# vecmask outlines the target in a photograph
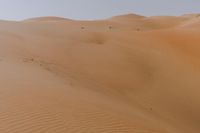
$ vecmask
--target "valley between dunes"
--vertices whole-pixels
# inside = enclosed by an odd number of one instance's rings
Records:
[[[200,133],[200,127],[200,28],[200,18],[198,14],[194,14],[179,16],[162,16],[148,17],[132,14],[113,17],[105,20],[85,21],[72,20],[56,17],[44,17],[28,19],[23,21],[0,21],[0,133]]]

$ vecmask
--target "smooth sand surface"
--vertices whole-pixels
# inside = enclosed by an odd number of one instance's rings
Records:
[[[18,22],[10,21],[0,21],[0,133],[200,133],[200,127],[200,28],[200,19],[199,15],[187,15],[176,17],[167,16],[147,17],[131,14],[118,16],[106,20],[90,21],[78,21],[55,17],[43,17],[30,19]]]

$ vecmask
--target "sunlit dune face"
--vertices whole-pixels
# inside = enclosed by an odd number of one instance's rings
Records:
[[[28,19],[20,22],[4,21],[0,22],[0,91],[0,133],[34,133],[38,132],[57,133],[166,133],[200,133],[199,118],[200,106],[199,89],[200,85],[199,81],[200,77],[199,63],[200,43],[199,35],[200,31],[197,16],[189,16],[171,17],[167,16],[151,17],[146,17],[133,14],[111,17],[110,19],[94,21],[78,21],[56,17],[44,17]]]

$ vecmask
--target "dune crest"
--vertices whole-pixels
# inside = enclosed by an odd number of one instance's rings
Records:
[[[111,19],[117,19],[122,20],[125,19],[123,20],[134,19],[141,19],[146,17],[144,16],[143,16],[135,14],[127,14],[123,15],[111,17]]]
[[[70,19],[59,17],[51,16],[47,16],[49,17],[40,17],[32,18],[24,20],[25,21],[42,21],[40,22],[47,21],[63,21],[70,20]]]

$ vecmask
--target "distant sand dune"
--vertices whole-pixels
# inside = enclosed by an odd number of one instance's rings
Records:
[[[48,17],[40,17],[28,19],[24,20],[27,21],[66,21],[71,19],[68,19],[60,17],[54,17],[50,16]]]

